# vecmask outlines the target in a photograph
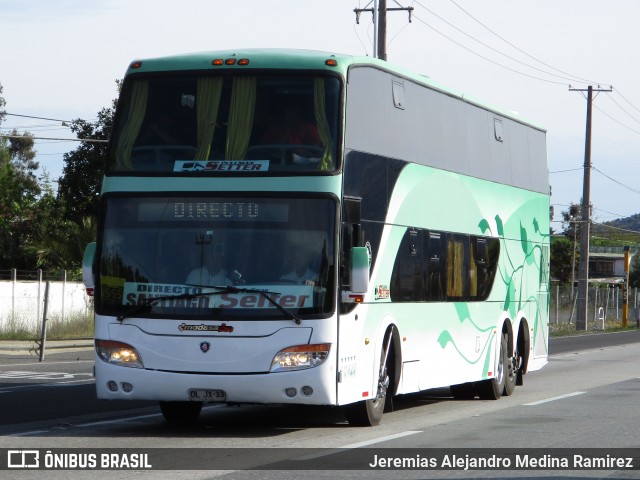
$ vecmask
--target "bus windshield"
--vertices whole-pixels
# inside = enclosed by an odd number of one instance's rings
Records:
[[[99,248],[99,282],[96,294],[96,311],[102,314],[127,315],[132,309],[149,304],[143,315],[136,316],[207,319],[283,319],[283,310],[275,307],[261,292],[268,292],[269,297],[296,316],[327,316],[333,309],[335,201],[325,198],[148,197],[140,198],[107,197],[104,204],[103,235]],[[219,288],[226,286],[238,287],[234,289]],[[148,302],[151,297],[159,301]]]
[[[244,73],[240,75],[185,74],[173,73],[160,76],[131,76],[124,83],[108,159],[107,173],[136,173],[245,175],[290,172],[323,172],[335,170],[336,166],[340,110],[340,80],[333,76],[304,76]]]

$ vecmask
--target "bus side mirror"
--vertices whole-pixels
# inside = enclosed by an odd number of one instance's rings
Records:
[[[359,294],[366,294],[369,288],[370,262],[370,255],[368,247],[352,247],[350,256],[351,260],[350,270],[351,288],[351,292]]]
[[[93,268],[95,257],[96,243],[91,241],[86,247],[84,253],[82,265],[82,276],[84,285],[86,289],[87,295],[93,296],[94,292],[95,282],[95,278]]]

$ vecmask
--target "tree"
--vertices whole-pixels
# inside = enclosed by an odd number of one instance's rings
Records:
[[[0,268],[28,268],[31,260],[24,250],[24,246],[27,245],[37,231],[38,225],[34,220],[38,198],[41,192],[40,186],[35,175],[39,163],[35,162],[34,142],[31,134],[25,133],[21,135],[14,129],[9,137],[0,137]],[[0,107],[6,105],[4,98],[0,96]],[[0,114],[0,125],[4,119],[5,113],[3,110]],[[0,95],[3,88],[0,84]]]
[[[79,119],[73,121],[70,128],[79,138],[90,140],[81,143],[77,149],[64,155],[65,165],[62,176],[59,180],[58,199],[63,207],[67,218],[80,226],[86,217],[95,217],[97,212],[100,189],[100,185],[104,170],[104,166],[107,150],[107,141],[111,133],[115,111],[116,100],[113,100],[111,107],[103,108],[98,114],[98,120],[94,123]],[[121,81],[116,81],[118,91],[121,86]]]
[[[551,238],[551,243],[550,247],[551,251],[551,256],[550,269],[552,278],[559,280],[562,283],[566,283],[570,282],[572,277],[573,241],[563,236],[555,236]]]

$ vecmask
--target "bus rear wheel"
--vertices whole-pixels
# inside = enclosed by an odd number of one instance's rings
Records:
[[[203,404],[202,402],[180,401],[160,401],[160,409],[166,421],[173,424],[188,423],[194,422],[199,417]]]
[[[510,360],[507,349],[507,334],[503,332],[501,339],[498,366],[494,378],[482,381],[477,383],[477,391],[480,398],[484,400],[498,400],[502,395],[505,389],[507,371]],[[515,375],[512,375],[513,382],[513,386],[515,386]],[[509,394],[513,391],[512,387]]]

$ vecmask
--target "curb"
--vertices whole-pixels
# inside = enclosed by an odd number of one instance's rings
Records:
[[[87,350],[95,348],[93,339],[76,339],[74,340],[49,340],[45,341],[45,350],[48,351],[54,350],[58,351],[71,350]],[[35,340],[13,341],[9,340],[7,341],[0,341],[0,354],[10,354],[29,353],[39,350],[40,340]]]

